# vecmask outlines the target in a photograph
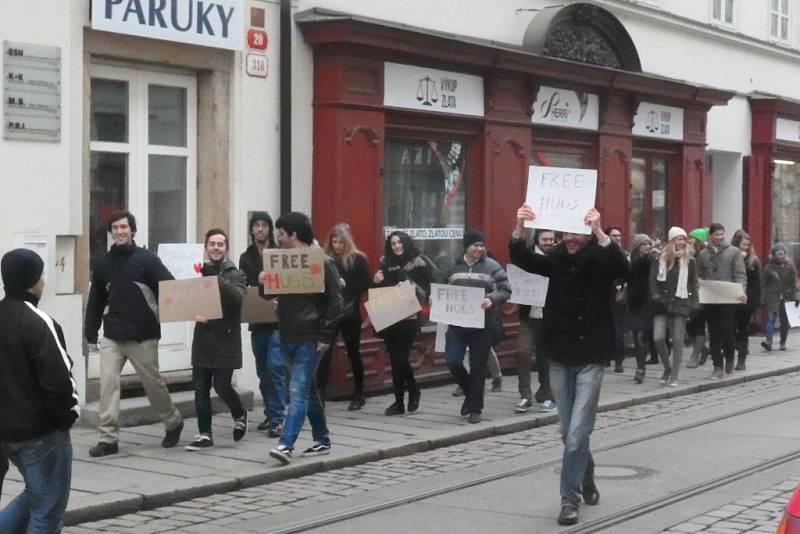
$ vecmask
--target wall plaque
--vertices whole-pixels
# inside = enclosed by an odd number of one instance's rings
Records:
[[[43,46],[3,41],[3,63],[4,139],[30,141],[59,142],[61,133],[61,51],[59,47]]]

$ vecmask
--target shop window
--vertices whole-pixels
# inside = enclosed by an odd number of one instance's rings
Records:
[[[712,17],[713,21],[726,25],[733,25],[734,21],[733,10],[734,12],[734,0],[712,0]]]
[[[551,167],[572,168],[578,169],[585,168],[585,159],[582,153],[569,153],[546,151],[535,151],[533,155],[533,164],[535,165]]]
[[[790,254],[800,268],[800,166],[797,162],[786,160],[774,160],[775,165],[773,189],[772,230],[772,240],[773,244],[780,242],[785,244],[789,249]]]
[[[446,267],[447,260],[463,255],[462,237],[466,220],[466,158],[468,147],[464,143],[438,140],[425,141],[393,138],[388,138],[385,145],[384,192],[383,222],[385,235],[394,230],[403,230],[413,237],[419,249],[441,267]]]
[[[788,41],[789,25],[789,0],[770,0],[770,34],[771,38],[781,41]]]
[[[668,225],[667,217],[668,211],[667,207],[668,189],[669,163],[664,157],[646,156],[636,156],[631,159],[630,170],[629,207],[629,236],[644,233],[665,240]]]

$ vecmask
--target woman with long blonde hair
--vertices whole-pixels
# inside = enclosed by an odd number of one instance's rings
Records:
[[[745,360],[749,352],[749,325],[755,311],[761,304],[761,284],[762,268],[758,257],[752,246],[751,238],[747,232],[741,229],[736,231],[731,241],[731,246],[740,248],[745,265],[747,280],[747,286],[746,290],[747,302],[736,306],[734,318],[737,361],[734,370],[746,370]]]
[[[354,393],[348,409],[352,411],[361,409],[365,403],[364,388],[364,369],[360,354],[360,343],[362,318],[360,311],[361,297],[370,288],[371,277],[366,256],[355,245],[348,223],[339,223],[331,228],[324,247],[326,254],[332,258],[339,274],[339,280],[343,295],[343,312],[334,341],[340,331],[350,363],[354,382]],[[331,359],[335,343],[333,343],[327,353],[321,358],[317,372],[317,383],[320,394],[324,395],[327,384]]]

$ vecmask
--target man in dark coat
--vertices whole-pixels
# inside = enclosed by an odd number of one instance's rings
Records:
[[[586,504],[597,504],[600,497],[593,478],[594,465],[589,447],[589,438],[594,426],[605,363],[616,355],[616,342],[612,311],[612,287],[615,279],[624,278],[627,273],[627,261],[621,249],[603,232],[598,211],[593,208],[584,219],[595,239],[583,234],[565,233],[563,242],[547,256],[534,254],[526,245],[527,231],[523,221],[535,219],[535,214],[526,203],[517,211],[517,225],[509,245],[511,262],[524,270],[549,277],[549,285],[544,310],[541,350],[550,362],[550,384],[559,415],[564,450],[561,475],[561,512],[558,518],[559,525],[577,524],[581,494]]]
[[[78,416],[78,397],[76,384],[71,374],[72,361],[66,351],[66,345],[61,328],[55,321],[36,307],[44,289],[43,261],[35,252],[25,249],[15,249],[4,255],[0,266],[6,296],[0,303],[0,408],[4,416],[0,419],[0,444],[3,459],[7,458],[17,467],[24,480],[25,490],[0,512],[0,533],[32,532],[60,532],[62,520],[68,501],[71,483],[72,446],[69,431]]]

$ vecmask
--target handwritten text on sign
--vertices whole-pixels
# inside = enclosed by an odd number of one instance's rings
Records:
[[[584,234],[590,233],[590,228],[584,223],[584,218],[589,210],[594,206],[597,181],[597,170],[530,166],[529,172],[526,201],[536,216],[535,220],[525,222],[525,226],[531,228],[546,228],[552,230]]]
[[[485,292],[483,288],[438,284],[431,284],[431,298],[430,321],[470,328],[485,328],[485,312],[481,306],[485,296]]]
[[[414,289],[407,281],[391,287],[370,289],[368,295],[369,300],[364,304],[376,333],[419,312],[421,308]]]
[[[181,279],[196,278],[200,276],[200,271],[202,267],[204,255],[204,244],[168,243],[161,243],[158,247],[158,255],[164,265],[168,269],[175,279]]]
[[[197,315],[201,315],[210,320],[222,318],[222,312],[218,280],[216,276],[179,280],[159,281],[159,318],[162,323],[185,321],[194,321]]]
[[[316,248],[302,248],[298,249],[265,249],[263,252],[264,270],[266,277],[264,284],[264,291],[268,294],[284,294],[319,293],[324,291],[324,253],[322,249]]]
[[[512,293],[509,302],[519,304],[543,307],[545,303],[549,282],[549,278],[539,275],[527,272],[512,264],[507,264],[507,272],[512,289]]]

